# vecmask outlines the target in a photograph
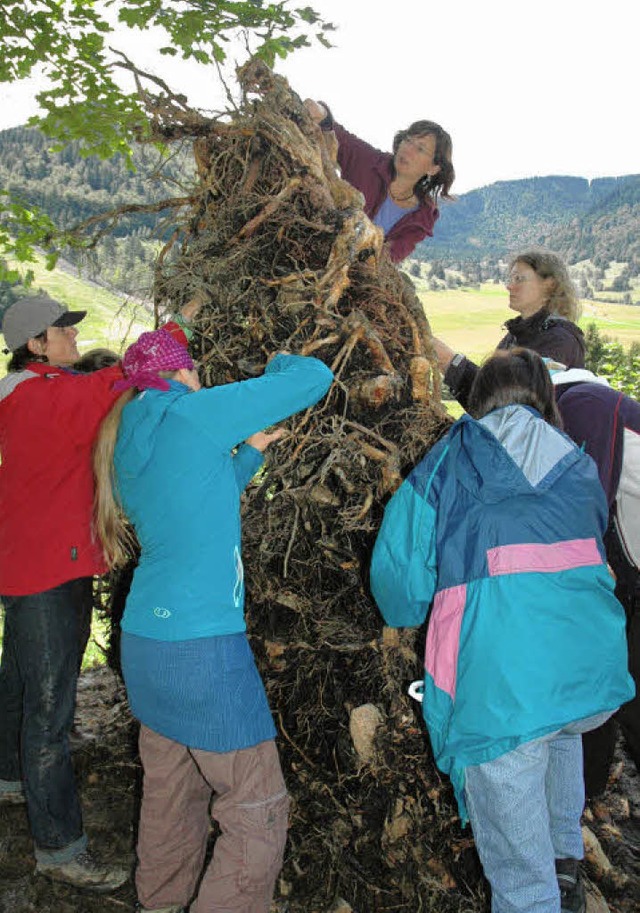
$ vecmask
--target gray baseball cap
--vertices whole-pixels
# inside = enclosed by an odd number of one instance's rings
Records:
[[[86,315],[87,311],[69,311],[66,306],[45,295],[23,297],[9,307],[5,313],[2,323],[2,330],[8,350],[12,352],[25,345],[30,338],[38,336],[51,326],[60,327],[70,326],[79,323]]]

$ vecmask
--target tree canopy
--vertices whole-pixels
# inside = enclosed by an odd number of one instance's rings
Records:
[[[260,57],[271,65],[276,57],[283,57],[315,40],[329,46],[327,34],[334,28],[308,6],[295,6],[288,0],[101,0],[3,0],[0,22],[0,82],[12,83],[38,74],[47,84],[36,96],[43,114],[30,120],[61,147],[77,139],[85,155],[97,154],[105,159],[120,153],[132,166],[132,144],[136,138],[143,138],[147,129],[147,119],[133,77],[128,91],[117,77],[118,70],[132,66],[114,44],[124,28],[147,33],[152,28],[161,55],[192,60],[206,67],[220,66],[225,60],[232,41],[241,38],[248,54]],[[0,252],[22,261],[31,259],[33,245],[50,243],[56,232],[53,223],[31,207],[0,190]]]

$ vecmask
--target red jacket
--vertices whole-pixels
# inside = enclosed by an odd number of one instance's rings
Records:
[[[24,371],[8,374],[0,383],[0,595],[23,595],[45,591],[73,579],[105,573],[106,567],[101,550],[92,533],[94,484],[92,464],[92,448],[101,423],[120,393],[113,390],[113,383],[123,375],[118,365],[85,375],[40,363],[31,363]],[[177,324],[168,324],[170,331],[186,344],[186,339]]]
[[[369,218],[373,219],[387,196],[389,187],[393,179],[393,155],[381,152],[349,132],[338,123],[333,122],[332,127],[339,142],[338,157],[342,177],[363,194],[365,198],[364,211]],[[392,260],[397,263],[411,254],[418,243],[426,237],[433,235],[433,227],[439,215],[438,207],[428,198],[416,210],[409,212],[393,225],[385,238]]]

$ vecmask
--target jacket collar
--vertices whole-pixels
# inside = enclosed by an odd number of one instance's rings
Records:
[[[389,187],[394,177],[393,160],[393,155],[389,153],[380,153],[373,165],[373,169],[380,178],[381,184],[379,195],[372,210],[370,218],[374,218],[389,192]],[[439,213],[437,206],[428,198],[419,202],[417,209],[408,210],[392,227],[386,238],[392,237],[398,226],[410,216],[411,220],[427,229],[431,229],[434,219],[438,217]]]
[[[551,315],[547,307],[545,306],[532,315],[526,318],[521,315],[506,321],[504,325],[508,332],[514,335],[521,333],[534,332],[542,329],[546,321],[550,318],[555,318],[556,315]]]
[[[26,364],[24,369],[40,376],[47,377],[51,377],[75,373],[80,373],[73,370],[73,369],[50,365],[48,363],[38,362],[35,362]]]

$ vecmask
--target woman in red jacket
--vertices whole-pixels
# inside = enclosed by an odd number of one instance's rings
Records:
[[[440,194],[447,200],[455,175],[452,159],[452,143],[450,135],[433,121],[418,121],[396,134],[393,143],[393,153],[381,152],[351,133],[335,121],[326,104],[307,99],[304,104],[311,117],[323,131],[333,131],[338,141],[338,160],[342,177],[362,193],[365,199],[364,211],[371,220],[383,230],[387,246],[392,260],[398,262],[409,256],[420,241],[433,234],[433,227],[439,215],[437,203]]]
[[[0,595],[5,611],[3,651],[0,669],[0,804],[26,803],[35,847],[36,873],[95,891],[110,891],[120,886],[129,874],[123,869],[97,863],[88,852],[69,748],[69,734],[73,721],[77,681],[79,631],[89,624],[92,604],[92,577],[107,570],[101,550],[92,533],[93,478],[92,449],[100,424],[119,395],[112,384],[123,376],[119,365],[83,375],[70,369],[79,358],[76,326],[87,312],[70,310],[51,298],[39,296],[20,299],[6,311],[1,328],[11,355],[7,375],[0,382]],[[186,337],[175,323],[170,330],[186,344]],[[183,311],[184,317],[192,315],[198,306],[191,302]]]

